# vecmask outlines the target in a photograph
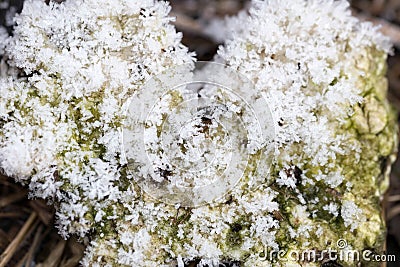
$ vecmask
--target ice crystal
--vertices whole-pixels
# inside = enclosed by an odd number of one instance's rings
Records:
[[[50,199],[56,204],[58,229],[65,238],[73,234],[90,239],[82,265],[89,266],[182,266],[191,260],[200,259],[200,265],[216,266],[226,260],[241,261],[244,266],[269,266],[262,255],[268,249],[297,249],[312,248],[325,249],[326,244],[344,237],[355,249],[363,249],[365,245],[380,249],[379,238],[382,232],[382,221],[376,201],[385,188],[385,181],[380,182],[383,165],[389,163],[396,143],[394,132],[395,120],[386,99],[385,58],[391,47],[387,39],[368,23],[362,23],[351,16],[347,1],[320,0],[253,1],[249,10],[226,22],[225,44],[220,47],[216,61],[225,63],[251,80],[258,91],[264,95],[274,119],[276,149],[271,173],[258,188],[251,186],[252,161],[237,187],[217,203],[193,208],[168,205],[150,198],[134,183],[121,154],[120,130],[129,98],[139,90],[150,77],[178,65],[194,63],[193,55],[181,43],[181,34],[176,32],[168,15],[170,8],[166,2],[147,0],[132,1],[124,0],[68,0],[60,4],[38,0],[26,0],[22,13],[15,17],[16,27],[11,38],[0,28],[0,51],[8,66],[2,64],[0,90],[0,166],[6,174],[29,187],[32,196]],[[172,97],[159,107],[166,107],[174,101]],[[319,239],[322,232],[328,240]],[[146,135],[151,140],[157,135]]]

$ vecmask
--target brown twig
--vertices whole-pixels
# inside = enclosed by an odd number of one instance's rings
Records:
[[[10,195],[7,196],[0,199],[0,208],[6,207],[7,206],[13,203],[21,200],[25,198],[26,198],[25,192],[20,192]]]
[[[18,211],[14,211],[12,212],[6,212],[0,213],[0,219],[3,218],[16,218],[21,217],[24,213]]]
[[[400,201],[400,195],[392,195],[388,197],[387,200],[389,202],[395,202]]]
[[[394,208],[389,209],[387,217],[388,222],[389,221],[391,220],[398,215],[400,215],[400,205],[396,206],[392,207]]]
[[[40,225],[36,231],[32,244],[30,246],[29,250],[27,254],[27,257],[25,261],[25,266],[30,266],[32,261],[33,261],[34,255],[34,254],[36,251],[43,238],[43,225]]]
[[[52,250],[49,255],[45,261],[39,264],[37,264],[37,267],[57,267],[60,262],[62,258],[63,253],[67,242],[64,240],[62,240],[57,243],[57,244]]]
[[[61,262],[59,266],[62,267],[74,267],[78,265],[83,256],[83,252],[85,247],[81,244],[77,242],[74,238],[73,238],[68,241],[67,245],[71,254],[71,256],[66,259],[64,258]]]
[[[36,220],[37,216],[36,212],[33,212],[23,226],[11,243],[10,243],[6,249],[0,256],[0,267],[5,267],[8,262],[12,257],[14,253],[22,242],[27,236],[27,234]]]
[[[19,261],[18,262],[16,265],[16,267],[20,267],[29,266],[31,265],[25,265],[27,257],[28,257],[28,254],[25,254],[23,258]]]
[[[174,23],[175,26],[179,31],[188,32],[192,34],[195,34],[202,37],[208,37],[204,32],[204,26],[199,23],[199,21],[192,18],[182,13],[178,13],[172,12],[170,14],[171,17],[175,17],[176,19]]]
[[[47,226],[48,226],[51,224],[53,217],[53,213],[51,208],[42,200],[33,200],[29,202],[29,206],[37,213],[40,220]]]

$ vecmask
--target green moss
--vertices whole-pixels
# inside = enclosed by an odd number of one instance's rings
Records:
[[[248,229],[249,225],[248,218],[247,218],[243,216],[236,221],[229,225],[228,232],[227,230],[226,237],[226,246],[232,249],[235,249],[240,248],[243,242],[244,232]]]

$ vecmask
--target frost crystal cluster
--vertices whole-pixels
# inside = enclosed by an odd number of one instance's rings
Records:
[[[336,240],[345,239],[349,249],[372,249],[378,253],[382,250],[384,227],[380,204],[381,197],[387,186],[388,173],[396,145],[394,114],[386,100],[386,54],[391,50],[388,40],[367,23],[362,23],[351,15],[346,1],[321,0],[253,1],[249,10],[227,20],[225,44],[219,49],[216,61],[226,64],[252,81],[256,89],[264,95],[274,119],[276,148],[271,171],[256,189],[251,184],[251,175],[258,167],[250,160],[238,185],[221,200],[201,207],[176,207],[151,198],[134,183],[122,155],[120,131],[129,99],[153,76],[182,64],[194,64],[194,57],[181,43],[181,36],[170,23],[168,3],[149,0],[68,0],[60,4],[51,3],[47,5],[42,0],[27,0],[21,14],[15,18],[16,26],[12,37],[2,40],[0,50],[6,63],[1,66],[0,99],[0,166],[5,173],[28,186],[33,197],[47,198],[56,206],[59,232],[64,236],[77,235],[88,242],[83,266],[182,266],[189,261],[198,260],[200,266],[214,266],[227,261],[240,262],[240,266],[322,266],[328,259],[306,262],[288,257],[291,251],[335,249]],[[289,252],[279,262],[269,257],[272,250]],[[337,261],[344,266],[355,266],[355,262]]]

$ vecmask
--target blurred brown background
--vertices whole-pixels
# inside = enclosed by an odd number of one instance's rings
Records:
[[[84,246],[80,244],[74,239],[67,241],[60,239],[53,225],[54,210],[40,200],[28,200],[28,191],[21,186],[16,184],[9,178],[0,175],[0,267],[6,266],[71,267],[77,266],[83,254]],[[183,32],[183,43],[189,47],[191,51],[196,51],[198,60],[211,60],[216,52],[219,43],[211,39],[204,30],[205,26],[213,19],[235,14],[241,9],[246,7],[248,1],[222,0],[171,0],[172,15],[177,17],[176,26],[179,31]],[[400,0],[353,0],[351,3],[354,14],[364,20],[368,20],[377,24],[382,24],[382,31],[393,39],[394,46],[394,55],[388,59],[389,70],[388,74],[389,82],[389,99],[395,108],[400,112]],[[397,262],[387,263],[388,267],[400,267],[400,160],[398,160],[393,167],[391,178],[391,185],[384,202],[387,220],[388,231],[387,238],[387,253],[396,255]],[[7,26],[11,33],[13,15],[22,8],[23,0],[0,0],[0,24]],[[195,267],[195,262],[190,265]]]

